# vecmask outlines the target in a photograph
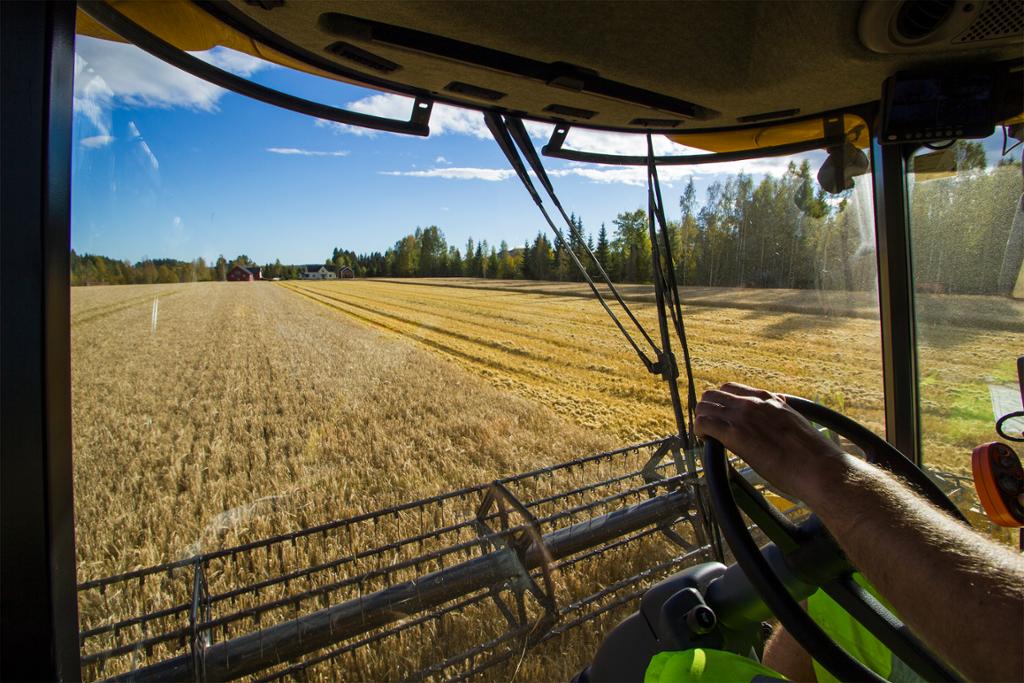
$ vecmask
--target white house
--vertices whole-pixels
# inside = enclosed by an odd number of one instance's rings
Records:
[[[322,280],[329,279],[336,279],[336,274],[324,265],[305,265],[300,272],[300,279],[318,279]]]

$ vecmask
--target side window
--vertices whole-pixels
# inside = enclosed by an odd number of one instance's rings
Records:
[[[1024,215],[1021,208],[1022,178],[1019,152],[1004,154],[1004,136],[1000,133],[982,141],[958,141],[947,149],[921,149],[912,160],[910,181],[912,233],[922,425],[923,461],[932,469],[970,477],[972,447],[995,439],[994,422],[1000,415],[1020,409],[1021,399],[1016,379],[1015,358],[1024,352],[1024,269]]]

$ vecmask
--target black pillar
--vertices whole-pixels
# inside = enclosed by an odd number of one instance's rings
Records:
[[[872,151],[873,166],[882,351],[885,399],[885,419],[887,440],[914,462],[921,465],[920,426],[918,403],[918,379],[913,276],[910,231],[910,209],[907,188],[907,156],[911,150],[901,145],[880,145],[875,141]]]
[[[0,475],[2,519],[1,569],[2,680],[74,680],[80,678],[76,584],[71,444],[69,301],[69,222],[75,3],[41,2],[2,2],[0,8],[2,85],[2,182],[0,264]]]

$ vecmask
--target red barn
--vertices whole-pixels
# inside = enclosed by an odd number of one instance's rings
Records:
[[[261,267],[255,266],[249,266],[235,265],[226,275],[227,281],[251,281],[262,280],[262,271]]]

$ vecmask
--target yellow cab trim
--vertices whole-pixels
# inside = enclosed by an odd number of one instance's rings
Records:
[[[264,44],[225,24],[187,0],[170,0],[159,2],[132,0],[116,0],[108,3],[124,16],[156,36],[180,49],[191,52],[204,51],[217,46],[231,49],[276,64],[311,74],[344,81],[345,79],[292,58]],[[86,36],[125,43],[122,38],[103,26],[79,9],[76,20],[76,33]]]
[[[746,151],[795,143],[819,140],[825,137],[824,118],[810,118],[805,120],[766,125],[757,127],[719,131],[684,133],[669,135],[669,139],[679,144],[716,153]],[[849,141],[860,149],[870,146],[870,132],[867,123],[859,116],[852,114],[844,114],[844,129]]]

